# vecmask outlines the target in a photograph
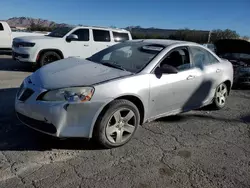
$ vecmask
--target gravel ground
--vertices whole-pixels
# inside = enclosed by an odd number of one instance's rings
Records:
[[[140,127],[134,139],[125,146],[110,150],[103,150],[91,141],[79,139],[75,140],[59,140],[36,132],[23,125],[16,119],[14,111],[14,98],[18,87],[23,79],[31,73],[29,67],[12,61],[9,56],[1,55],[0,60],[0,187],[6,188],[21,187],[46,187],[115,187],[124,188],[133,187],[138,188],[157,187],[214,188],[218,187],[233,188],[250,187],[250,90],[233,90],[224,109],[219,111],[198,110],[171,117],[163,118],[147,124]]]

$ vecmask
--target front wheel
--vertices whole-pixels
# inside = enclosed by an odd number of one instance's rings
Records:
[[[140,121],[140,117],[139,112],[136,106],[131,102],[127,100],[116,100],[112,102],[111,102],[107,110],[102,114],[100,116],[97,121],[96,126],[94,131],[94,135],[97,140],[100,144],[106,148],[110,148],[117,147],[121,146],[127,143],[133,136],[138,126]]]
[[[219,109],[217,110],[224,108],[226,104],[226,100],[228,95],[228,91],[227,87],[225,83],[220,84],[217,88],[216,87],[215,95],[213,103],[213,107],[214,105],[215,109]]]
[[[39,62],[39,66],[41,67],[48,64],[61,59],[60,55],[56,52],[52,51],[48,51],[44,53],[43,53],[40,58]]]

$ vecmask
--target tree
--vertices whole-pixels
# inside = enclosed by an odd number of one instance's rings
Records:
[[[243,36],[242,39],[245,40],[249,41],[250,39],[250,37],[246,36]]]
[[[208,32],[201,31],[191,30],[187,28],[183,29],[181,29],[177,31],[173,34],[172,34],[168,37],[169,39],[178,40],[190,41],[200,43],[205,43],[207,40]]]
[[[238,33],[235,31],[228,29],[224,30],[216,29],[218,30],[214,30],[212,31],[210,41],[213,42],[214,42],[221,39],[238,39],[240,37]]]
[[[51,31],[55,29],[56,27],[56,25],[53,25],[50,27],[43,26],[39,24],[35,24],[33,21],[28,29],[30,31]]]

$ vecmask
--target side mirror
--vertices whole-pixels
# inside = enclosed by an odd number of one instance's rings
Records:
[[[165,64],[163,66],[156,68],[160,70],[157,70],[163,74],[177,74],[178,72],[178,71],[175,67]]]
[[[66,40],[67,42],[76,41],[78,40],[78,36],[74,34],[70,34],[70,35],[66,37]]]
[[[177,74],[178,72],[178,71],[175,67],[168,65],[164,64],[166,65],[161,66],[163,67],[158,67],[155,69],[155,73],[158,78],[159,78],[163,75],[161,74]]]

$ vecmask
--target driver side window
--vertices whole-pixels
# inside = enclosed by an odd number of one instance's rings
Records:
[[[71,34],[74,34],[78,36],[78,41],[89,41],[89,29],[79,29],[75,31]]]
[[[174,67],[179,71],[184,71],[190,69],[191,67],[189,55],[189,51],[185,48],[177,48],[173,50],[165,57],[165,59],[160,63],[160,67],[164,66],[165,65],[169,65]]]

